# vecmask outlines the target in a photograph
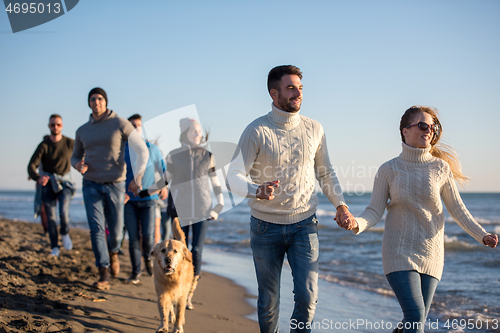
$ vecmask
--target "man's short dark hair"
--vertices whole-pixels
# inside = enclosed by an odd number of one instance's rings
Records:
[[[130,121],[135,120],[141,120],[142,118],[142,116],[138,114],[135,114],[131,116],[127,119]]]
[[[279,90],[279,84],[281,80],[284,75],[297,75],[301,80],[302,78],[302,73],[298,67],[291,65],[283,65],[273,68],[270,72],[269,71],[267,84],[269,93],[272,89]]]
[[[62,117],[58,114],[52,114],[49,118],[49,123],[51,119],[54,118],[60,118],[62,121]]]

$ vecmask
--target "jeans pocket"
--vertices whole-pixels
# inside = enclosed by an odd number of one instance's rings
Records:
[[[298,228],[303,228],[310,227],[317,228],[317,226],[319,222],[315,215],[311,216],[311,217],[301,221],[296,224]]]
[[[250,227],[252,233],[258,234],[262,234],[266,233],[269,224],[268,223],[268,222],[263,221],[251,216],[251,220]]]

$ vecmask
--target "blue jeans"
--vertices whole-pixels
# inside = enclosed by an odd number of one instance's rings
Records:
[[[294,289],[294,308],[291,318],[290,332],[311,332],[306,327],[308,323],[312,323],[314,317],[318,296],[319,243],[317,228],[318,221],[314,215],[304,220],[293,224],[284,225],[266,222],[252,216],[250,225],[251,245],[258,284],[258,315],[260,331],[267,333],[275,333],[279,331],[280,281],[285,252],[292,271]]]
[[[51,248],[59,247],[58,243],[57,220],[57,214],[56,210],[57,202],[59,202],[60,232],[61,235],[66,235],[69,231],[69,209],[72,195],[72,191],[68,187],[63,185],[63,189],[59,193],[54,193],[50,182],[42,188],[42,201],[46,212],[48,225],[48,230],[51,246]]]
[[[194,275],[197,276],[201,274],[202,252],[208,228],[209,222],[208,220],[204,220],[193,224],[182,227],[183,232],[185,233],[186,239],[186,243],[188,243],[188,237],[190,228],[192,230],[191,245],[191,249],[193,260],[194,271]]]
[[[132,266],[132,274],[139,274],[141,271],[141,253],[145,260],[150,259],[154,243],[155,216],[156,202],[155,200],[148,200],[146,201],[128,201],[125,205],[125,211],[124,215],[125,225],[129,235],[129,250]],[[141,249],[141,232],[142,234],[142,252]]]
[[[439,281],[435,278],[429,275],[419,273],[413,269],[409,271],[399,271],[388,274],[386,277],[394,292],[402,309],[404,317],[403,321],[404,327],[403,333],[423,333],[426,320],[437,285]]]
[[[110,267],[109,252],[118,252],[120,248],[123,235],[124,215],[125,181],[121,182],[108,184],[102,184],[87,180],[83,180],[82,190],[90,232],[93,251],[96,259],[96,267]],[[106,227],[108,228],[109,234],[106,241]]]

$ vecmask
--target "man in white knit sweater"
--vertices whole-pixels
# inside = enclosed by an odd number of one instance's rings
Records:
[[[280,279],[285,252],[292,271],[294,285],[295,303],[290,325],[290,332],[310,332],[318,297],[319,244],[315,214],[318,198],[314,192],[316,178],[324,193],[337,209],[337,217],[341,216],[351,217],[344,200],[341,188],[329,159],[324,131],[318,122],[299,114],[302,98],[302,74],[299,68],[290,65],[274,67],[268,74],[268,90],[273,101],[271,112],[253,121],[244,131],[239,142],[239,149],[236,153],[227,175],[227,187],[233,193],[250,199],[248,204],[251,208],[251,244],[259,289],[258,294],[258,318],[261,332],[278,332]]]

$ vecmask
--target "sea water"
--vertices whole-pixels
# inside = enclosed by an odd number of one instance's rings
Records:
[[[339,228],[334,220],[335,209],[325,196],[319,195],[319,204],[317,212],[319,223],[320,251],[320,292],[313,332],[390,332],[402,317],[400,308],[383,273],[381,254],[381,247],[384,228],[384,219],[374,227],[355,237],[352,232]],[[426,332],[500,332],[500,248],[491,249],[480,244],[457,225],[446,211],[445,220],[445,264],[442,280],[438,285],[427,323]],[[220,215],[219,219],[210,223],[204,254],[205,269],[214,273],[231,278],[248,289],[249,294],[256,294],[257,290],[250,247],[249,232],[250,210],[245,201]],[[487,231],[500,234],[500,193],[463,193],[462,198],[469,211]],[[34,192],[10,191],[0,191],[0,217],[33,222],[33,202]],[[280,331],[289,332],[289,319],[293,306],[291,273],[286,262],[282,278]],[[73,227],[87,228],[86,217],[81,192],[77,192],[71,204],[71,222]],[[344,195],[351,211],[356,217],[369,204],[370,193],[360,195]]]

